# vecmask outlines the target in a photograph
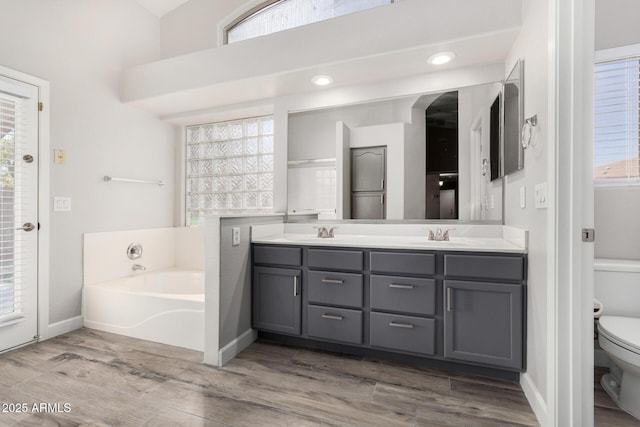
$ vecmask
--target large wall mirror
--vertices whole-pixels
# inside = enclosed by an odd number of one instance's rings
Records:
[[[502,92],[502,81],[438,92],[289,114],[288,125],[288,212],[293,215],[319,211],[321,218],[344,220],[392,220],[465,221],[502,223],[503,201],[502,177],[491,177],[491,139],[501,138],[494,133],[501,131],[490,118],[496,114],[494,102]]]

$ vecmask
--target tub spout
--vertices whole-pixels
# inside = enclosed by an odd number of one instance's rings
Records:
[[[144,266],[136,263],[132,265],[132,270],[135,271],[144,271],[147,269]]]

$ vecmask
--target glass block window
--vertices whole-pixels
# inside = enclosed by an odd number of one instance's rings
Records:
[[[636,56],[621,59],[595,63],[594,132],[594,177],[597,184],[636,184],[640,181],[640,58]]]
[[[271,0],[264,3],[258,7],[241,16],[225,30],[226,43],[232,43],[257,37],[309,24],[360,11],[390,4],[394,0],[281,0],[277,1]]]
[[[267,116],[241,120],[192,126],[186,127],[186,208],[187,224],[199,224],[203,215],[211,213],[231,213],[264,211],[269,212],[273,209],[274,125],[273,116]]]

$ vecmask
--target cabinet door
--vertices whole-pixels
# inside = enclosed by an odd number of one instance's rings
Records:
[[[352,195],[351,209],[352,213],[352,219],[385,219],[384,193],[354,193]]]
[[[300,335],[301,331],[301,270],[263,267],[253,267],[253,325],[255,329],[289,334]]]
[[[367,147],[363,148],[355,148],[351,150],[351,192],[366,191],[383,191],[385,188],[385,166],[386,162],[385,155],[387,150],[383,147]]]
[[[521,370],[523,366],[523,285],[444,280],[444,288],[445,358],[478,363],[500,367]]]

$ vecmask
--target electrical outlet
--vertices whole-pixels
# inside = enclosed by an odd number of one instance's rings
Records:
[[[233,227],[232,230],[232,246],[239,246],[240,244],[240,228],[238,227]]]
[[[60,149],[56,149],[55,151],[54,149],[54,163],[57,164],[62,165],[66,164],[66,155],[65,151]]]

